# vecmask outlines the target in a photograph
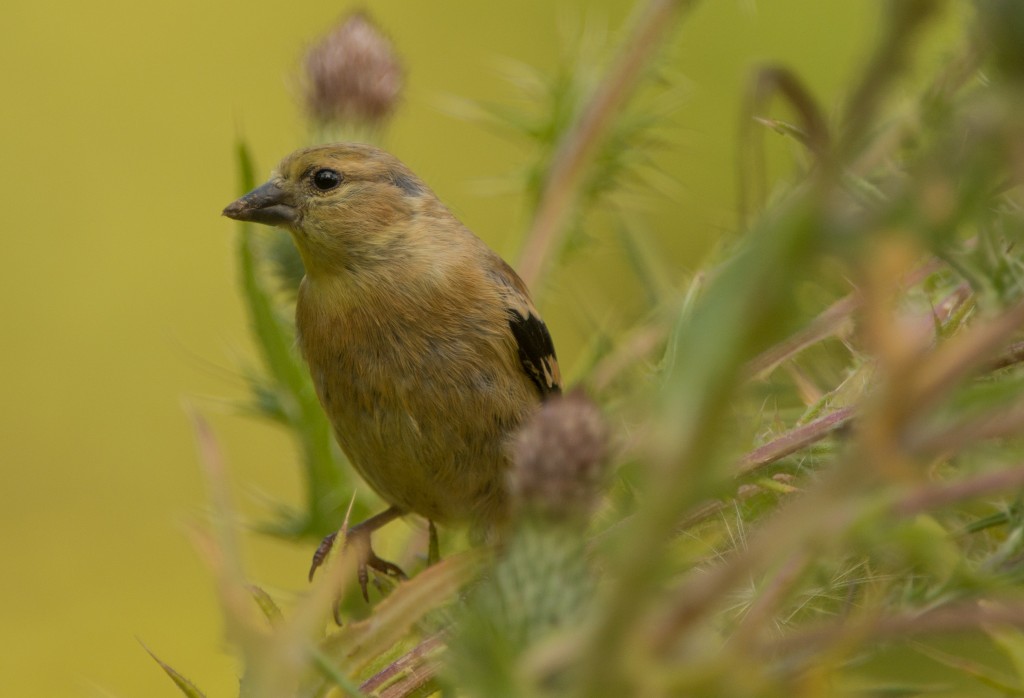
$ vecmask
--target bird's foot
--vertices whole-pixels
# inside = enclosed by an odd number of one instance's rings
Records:
[[[369,602],[368,589],[369,576],[368,569],[373,569],[387,576],[399,581],[409,579],[400,567],[393,563],[378,557],[373,550],[370,541],[371,529],[361,529],[357,526],[347,533],[345,543],[346,547],[353,545],[356,549],[359,561],[357,571],[357,578],[364,600]]]
[[[397,508],[393,507],[349,529],[331,533],[323,539],[314,553],[308,576],[311,582],[317,569],[322,565],[333,548],[339,533],[344,534],[345,546],[355,545],[358,559],[357,577],[364,600],[369,601],[368,590],[369,575],[368,569],[372,569],[397,580],[403,580],[409,578],[400,567],[376,555],[371,546],[371,536],[374,531],[402,514]]]

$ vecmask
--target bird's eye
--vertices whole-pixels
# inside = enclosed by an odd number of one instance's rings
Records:
[[[322,191],[328,191],[338,186],[342,180],[342,175],[335,170],[324,168],[316,171],[313,175],[312,180],[315,187]]]

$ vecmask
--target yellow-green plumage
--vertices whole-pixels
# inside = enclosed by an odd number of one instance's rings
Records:
[[[391,505],[438,522],[468,521],[485,527],[501,520],[505,512],[505,481],[509,439],[547,394],[558,392],[560,379],[551,341],[521,281],[504,262],[450,213],[422,181],[391,155],[366,145],[339,144],[301,150],[285,158],[267,184],[225,209],[225,215],[287,227],[292,234],[307,269],[296,303],[299,343],[320,398],[341,447],[364,479]]]
[[[425,278],[414,284],[391,278],[384,269],[354,288],[345,278],[308,276],[300,288],[297,311],[299,341],[321,401],[332,422],[340,445],[363,477],[386,501],[439,522],[470,518],[488,521],[501,513],[507,439],[540,400],[535,387],[519,366],[516,350],[496,293],[471,269],[459,273],[453,283],[436,284]]]

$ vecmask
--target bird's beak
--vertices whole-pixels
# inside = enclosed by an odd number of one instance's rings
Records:
[[[297,212],[288,193],[280,187],[272,180],[255,189],[229,205],[223,210],[222,215],[241,221],[251,221],[276,226],[286,226],[294,222],[297,217]]]

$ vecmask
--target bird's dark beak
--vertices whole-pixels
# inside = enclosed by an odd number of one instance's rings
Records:
[[[297,217],[297,211],[288,193],[282,189],[273,181],[269,181],[229,205],[223,210],[222,215],[241,221],[250,221],[275,226],[286,226],[294,222]]]

